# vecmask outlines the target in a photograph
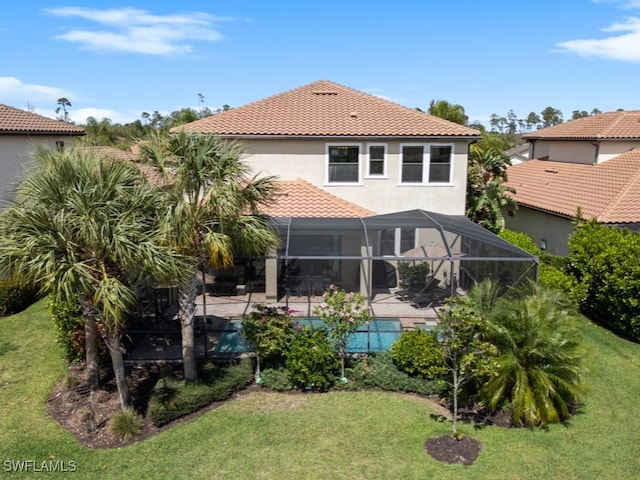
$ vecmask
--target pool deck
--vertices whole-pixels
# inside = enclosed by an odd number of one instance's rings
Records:
[[[265,294],[259,292],[233,296],[216,296],[206,295],[198,297],[196,315],[205,316],[215,315],[216,317],[233,318],[241,317],[251,312],[255,305],[285,306],[295,311],[296,316],[314,316],[313,309],[323,302],[322,296],[293,296],[283,297],[276,302],[267,300]],[[419,308],[412,306],[410,301],[400,299],[395,293],[387,291],[376,293],[371,304],[372,313],[373,317],[386,317],[399,318],[404,329],[410,329],[423,326],[432,327],[437,324],[438,315],[437,310],[443,305],[444,295],[436,292],[433,297],[433,301]]]

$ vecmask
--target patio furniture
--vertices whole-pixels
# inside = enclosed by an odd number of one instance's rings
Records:
[[[440,281],[437,277],[432,277],[425,287],[417,294],[411,299],[411,305],[417,308],[427,308],[433,303],[434,299],[434,293],[438,286]]]

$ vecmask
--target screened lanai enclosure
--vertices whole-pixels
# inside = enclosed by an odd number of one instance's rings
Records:
[[[266,298],[279,298],[285,295],[319,295],[331,284],[349,291],[358,291],[371,300],[377,292],[386,291],[416,296],[429,294],[437,289],[441,294],[452,295],[469,289],[474,283],[489,278],[508,289],[536,279],[538,259],[462,216],[453,216],[418,210],[359,218],[274,218],[282,240],[280,250],[266,258]]]
[[[505,290],[523,285],[537,278],[538,259],[461,216],[451,216],[418,210],[397,213],[359,218],[273,218],[274,224],[281,237],[280,248],[261,258],[237,258],[233,268],[222,271],[211,271],[202,274],[202,290],[196,305],[196,349],[199,356],[224,358],[242,353],[240,329],[241,319],[258,304],[285,305],[306,321],[314,322],[315,306],[322,302],[322,295],[331,284],[350,292],[360,292],[367,298],[374,321],[361,334],[366,340],[364,350],[373,351],[371,341],[389,337],[385,348],[407,328],[435,328],[439,310],[448,296],[464,295],[474,284],[488,278],[498,282]],[[181,361],[180,333],[175,287],[157,287],[151,314],[130,322],[127,337],[131,343],[127,361],[134,363],[148,361]],[[373,324],[379,329],[372,333]]]

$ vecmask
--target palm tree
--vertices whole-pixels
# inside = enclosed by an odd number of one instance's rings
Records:
[[[174,205],[166,212],[167,237],[181,255],[190,260],[190,281],[179,288],[179,315],[181,324],[184,376],[186,381],[197,381],[194,345],[195,302],[198,286],[197,272],[207,266],[215,268],[227,268],[233,265],[234,256],[240,254],[250,255],[263,254],[278,244],[278,237],[270,225],[269,218],[260,213],[260,208],[272,201],[276,188],[275,177],[250,175],[249,167],[241,160],[242,150],[238,143],[225,141],[216,136],[180,132],[172,135],[155,134],[141,144],[141,154],[165,176],[173,176],[174,180],[171,190]]]
[[[515,203],[508,193],[516,193],[513,188],[505,186],[504,183],[507,179],[506,168],[510,163],[508,157],[492,147],[486,148],[476,148],[472,146],[469,157],[466,215],[469,219],[495,233],[499,233],[504,227],[504,221],[501,210],[504,207],[515,208]]]
[[[580,333],[576,323],[578,316],[561,292],[540,288],[518,299],[500,302],[489,316],[490,336],[498,350],[497,369],[481,390],[481,394],[491,408],[507,405],[511,408],[512,420],[515,425],[542,426],[569,418],[571,407],[577,403],[585,391],[583,376],[585,372],[582,362],[584,355]]]
[[[98,370],[96,343],[96,318],[103,323],[105,341],[109,349],[123,410],[130,406],[120,338],[126,315],[133,307],[136,299],[134,288],[137,283],[146,278],[161,281],[180,279],[183,267],[171,250],[159,245],[161,231],[158,212],[163,211],[163,199],[156,189],[148,185],[137,169],[128,162],[101,159],[90,153],[73,150],[61,152],[39,149],[34,156],[37,163],[18,188],[15,203],[0,215],[0,262],[7,271],[17,272],[38,283],[58,301],[81,302],[87,345],[87,380],[91,389],[98,388]]]

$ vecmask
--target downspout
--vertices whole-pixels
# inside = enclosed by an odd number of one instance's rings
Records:
[[[598,141],[596,142],[591,144],[595,147],[595,156],[594,160],[593,165],[597,165],[598,161],[599,153],[600,142]]]

